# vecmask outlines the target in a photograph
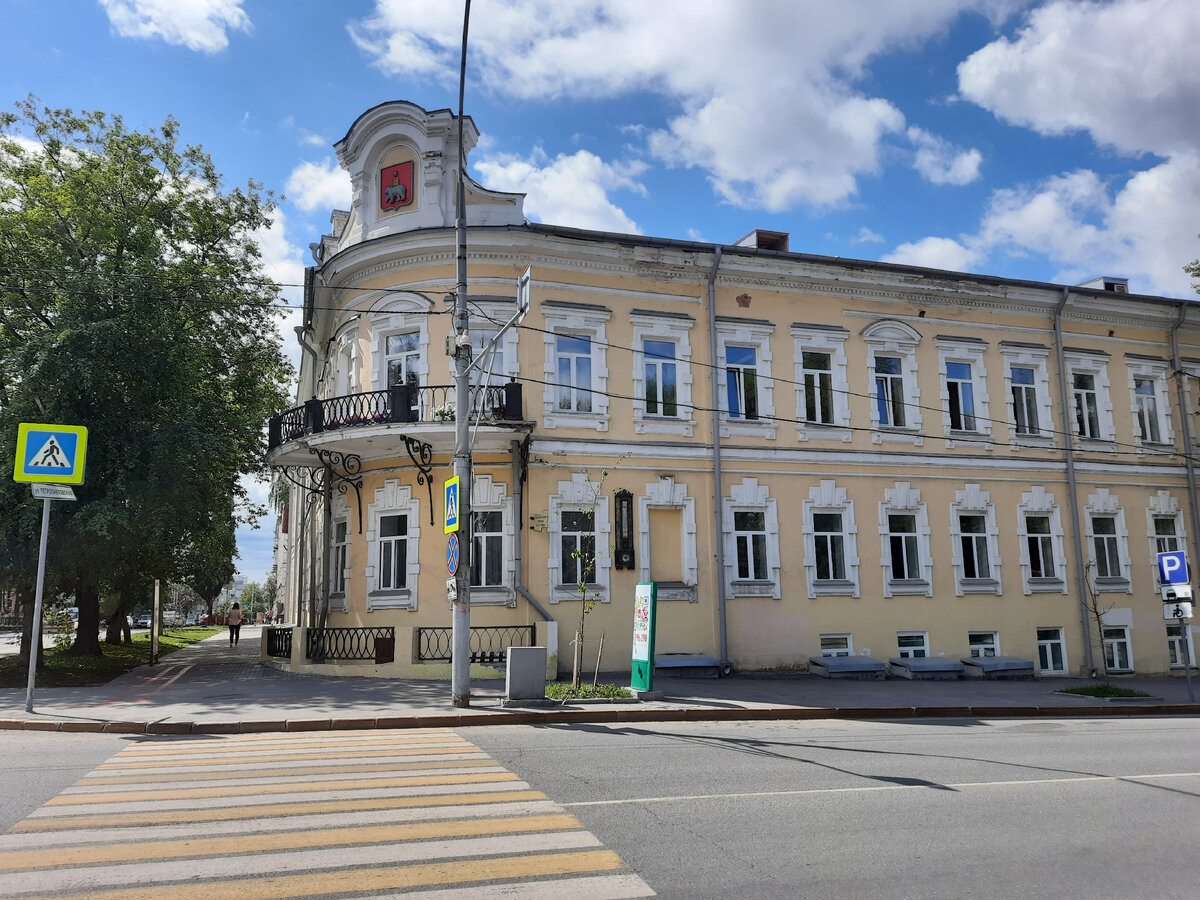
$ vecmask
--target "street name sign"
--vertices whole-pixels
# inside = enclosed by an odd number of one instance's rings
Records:
[[[14,473],[14,480],[20,482],[71,484],[82,484],[84,480],[87,440],[87,428],[82,426],[20,423],[18,427]]]
[[[48,484],[35,483],[31,484],[32,496],[36,499],[66,501],[75,501],[76,497],[72,488],[66,485],[54,485]]]
[[[1186,553],[1182,551],[1173,551],[1157,553],[1157,561],[1160,584],[1167,585],[1187,584],[1189,580]]]

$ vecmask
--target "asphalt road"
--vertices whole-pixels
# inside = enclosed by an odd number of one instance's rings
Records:
[[[930,898],[1177,898],[1196,896],[1200,873],[1193,836],[1200,819],[1200,720],[1176,718],[1137,720],[1045,720],[759,723],[644,726],[508,727],[460,729],[460,733],[571,812],[664,898]]]
[[[487,756],[461,765],[496,765],[497,790],[531,789],[556,811],[576,818],[575,830],[499,838],[512,868],[487,877],[525,879],[523,859],[559,862],[564,840],[588,857],[619,856],[629,875],[594,875],[588,897],[604,897],[617,881],[638,897],[640,881],[667,898],[1181,898],[1196,895],[1195,826],[1200,820],[1200,719],[1180,718],[837,721],[474,727],[455,731]],[[261,804],[277,800],[293,778],[270,760],[294,751],[310,757],[289,766],[323,765],[321,771],[353,793],[380,776],[378,756],[413,740],[414,733],[377,731],[206,739],[0,732],[0,822],[7,829],[29,816],[72,811],[60,804],[100,791],[130,792],[129,808],[151,817],[177,816],[178,839],[214,841],[231,827],[191,822],[191,807],[235,806],[248,855],[243,860],[213,856],[249,890],[248,879],[326,879],[345,868],[361,875],[385,853],[404,853],[401,837],[371,846],[319,836],[325,823],[277,809],[264,819]],[[87,839],[95,868],[80,872],[62,866],[51,838],[9,834],[0,857],[28,850],[47,874],[0,874],[15,886],[93,878],[158,880],[173,891],[197,877],[218,877],[200,848],[172,843],[136,854],[129,874],[103,869],[103,859],[120,859],[126,845],[172,837],[155,825],[145,830],[94,831]],[[436,845],[486,897],[491,896],[480,872],[499,851],[468,842]],[[312,828],[321,857],[257,846],[271,833],[287,830],[294,845]],[[171,762],[138,762],[164,752],[186,753],[208,775],[169,774]],[[120,787],[85,787],[79,779],[94,779],[117,758],[127,759]],[[382,786],[368,803],[393,809],[412,788]],[[398,813],[366,813],[385,827],[404,830]],[[472,807],[483,828],[506,807]],[[417,792],[463,791],[461,775],[448,787],[419,787]],[[391,779],[403,783],[417,763],[405,762]],[[295,803],[314,800],[307,780]],[[461,814],[409,811],[418,819]],[[158,790],[175,791],[180,799],[157,799]],[[232,787],[192,781],[220,777]],[[350,771],[357,754],[362,775]],[[553,893],[556,874],[542,886]]]

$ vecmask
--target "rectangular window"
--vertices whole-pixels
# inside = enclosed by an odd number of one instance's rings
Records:
[[[1100,439],[1100,433],[1095,375],[1076,373],[1073,377],[1073,400],[1075,408],[1076,432],[1080,437],[1091,439]]]
[[[594,513],[590,510],[562,511],[561,516],[561,558],[562,580],[564,584],[596,584],[596,551]]]
[[[926,658],[928,654],[928,638],[926,632],[897,632],[898,656],[902,658]]]
[[[1156,548],[1156,553],[1173,552],[1180,550],[1175,518],[1171,516],[1154,516],[1154,524]]]
[[[675,360],[675,344],[671,342],[647,340],[642,344],[645,361],[645,392],[646,414],[654,416],[677,417],[677,368]]]
[[[1151,378],[1138,377],[1134,379],[1136,403],[1136,416],[1140,431],[1141,439],[1146,442],[1161,443],[1162,439],[1157,404],[1156,381]]]
[[[1011,369],[1011,384],[1016,433],[1020,435],[1035,436],[1040,434],[1039,426],[1034,369],[1014,365]]]
[[[1195,667],[1196,663],[1193,654],[1194,650],[1189,639],[1185,646],[1185,638],[1183,630],[1179,624],[1166,626],[1170,664],[1171,668]]]
[[[969,632],[968,636],[970,656],[975,658],[988,657],[994,657],[998,655],[998,637],[995,631],[987,632]]]
[[[1127,627],[1104,627],[1103,632],[1104,652],[1107,671],[1127,671],[1132,670],[1132,660],[1130,642]]]
[[[804,351],[802,355],[802,366],[805,403],[805,420],[812,423],[833,424],[834,418],[831,356],[827,353]]]
[[[379,588],[383,590],[396,590],[406,587],[407,557],[407,515],[386,515],[379,518],[380,559],[379,576]]]
[[[388,387],[403,385],[409,388],[410,409],[416,414],[418,408],[419,392],[419,371],[421,358],[419,334],[415,332],[387,336],[385,340],[385,352]]]
[[[736,542],[737,570],[737,578],[741,580],[751,580],[766,581],[767,575],[765,514],[761,512],[734,512],[734,527]]]
[[[875,361],[876,399],[879,424],[885,426],[904,427],[906,421],[904,399],[904,388],[901,359],[897,357],[876,356]]]
[[[1108,516],[1093,516],[1092,525],[1097,577],[1106,578],[1120,578],[1122,575],[1115,518]]]
[[[846,574],[844,552],[845,539],[843,534],[842,515],[838,513],[813,513],[813,526],[816,563],[816,577],[817,581],[846,580]]]
[[[990,579],[990,568],[985,515],[961,515],[959,518],[961,547],[963,564],[963,579]]]
[[[888,518],[889,542],[891,557],[891,578],[895,580],[919,579],[921,574],[918,555],[918,547],[915,516],[908,514],[890,514]]]
[[[574,412],[592,412],[591,341],[589,337],[559,334],[556,338],[556,353],[558,396],[557,406],[559,411]]]
[[[1040,669],[1044,673],[1062,673],[1066,671],[1066,663],[1065,642],[1062,628],[1058,627],[1037,629],[1037,637]]]
[[[480,511],[472,513],[473,548],[471,562],[471,585],[478,587],[494,587],[502,585],[503,544],[502,511]]]
[[[751,347],[726,346],[726,364],[728,412],[731,417],[753,420],[758,418],[758,404],[756,350]]]
[[[825,657],[845,657],[853,654],[851,634],[821,634],[820,639],[820,656]]]
[[[971,379],[971,368],[969,363],[947,362],[947,384],[950,424],[951,430],[976,431],[975,405],[973,386]]]
[[[1050,518],[1046,516],[1031,516],[1026,517],[1026,535],[1030,567],[1030,577],[1050,579],[1058,577],[1054,555]]]
[[[346,590],[347,557],[348,551],[347,528],[347,522],[343,521],[334,522],[334,551],[332,561],[332,580],[331,589],[333,593],[344,594]]]

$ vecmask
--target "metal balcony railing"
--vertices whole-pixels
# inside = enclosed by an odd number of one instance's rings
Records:
[[[453,423],[456,416],[454,386],[397,386],[386,389],[325,399],[313,399],[269,419],[269,450],[306,435],[341,429],[388,423]],[[524,420],[521,384],[515,381],[501,386],[474,386],[470,388],[470,421],[500,421],[511,422]]]
[[[506,663],[508,646],[529,647],[535,644],[535,624],[519,626],[494,626],[472,627],[470,631],[470,663]],[[444,627],[418,627],[417,632],[418,662],[452,662],[452,629]]]

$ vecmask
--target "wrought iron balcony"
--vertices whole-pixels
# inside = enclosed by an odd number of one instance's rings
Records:
[[[360,393],[321,400],[314,398],[297,407],[270,418],[268,424],[269,449],[274,449],[287,442],[309,435],[337,430],[392,423],[437,423],[451,425],[456,418],[454,386],[420,386],[397,385],[384,390]],[[501,386],[471,386],[469,416],[471,422],[523,422],[522,393],[520,383],[514,381]]]

